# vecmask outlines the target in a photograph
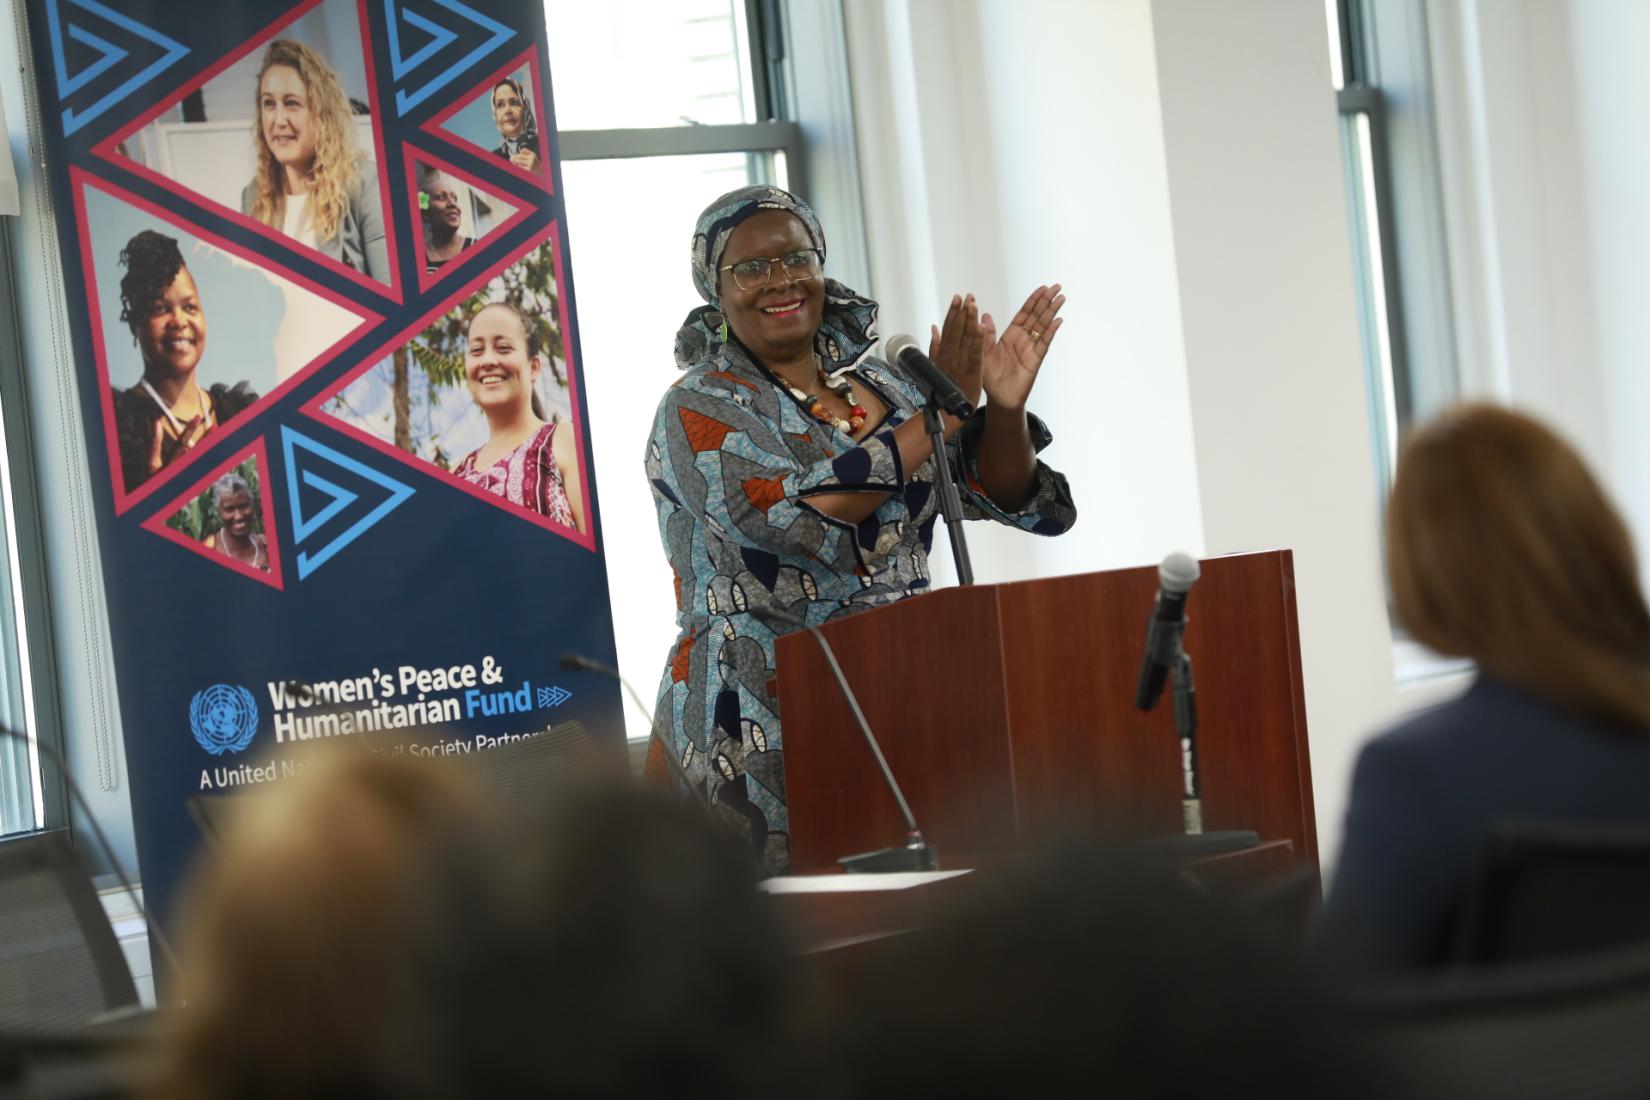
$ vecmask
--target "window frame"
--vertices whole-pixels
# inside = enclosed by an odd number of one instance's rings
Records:
[[[1357,269],[1356,274],[1381,497],[1389,490],[1398,449],[1410,426],[1455,399],[1461,391],[1449,258],[1444,230],[1443,189],[1434,116],[1429,32],[1423,0],[1326,0],[1326,14],[1333,20],[1331,44],[1342,80],[1335,92],[1341,119]],[[1368,165],[1364,164],[1359,121],[1366,127]]]
[[[4,434],[4,489],[10,491],[0,503],[7,510],[5,548],[8,555],[11,585],[0,591],[0,629],[18,650],[20,678],[18,693],[23,715],[23,733],[30,741],[24,752],[14,743],[0,747],[11,766],[21,761],[27,769],[32,791],[32,821],[27,828],[0,828],[0,836],[69,825],[67,782],[61,766],[44,766],[48,762],[65,760],[57,644],[52,618],[43,501],[36,465],[36,434],[29,418],[29,396],[14,241],[17,217],[0,217],[0,362],[0,428]],[[7,817],[20,808],[11,806]]]

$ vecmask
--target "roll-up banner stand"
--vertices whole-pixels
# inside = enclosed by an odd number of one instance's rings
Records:
[[[302,769],[309,746],[330,741],[377,754],[479,754],[577,719],[595,738],[623,737],[616,685],[558,669],[562,651],[615,660],[542,8],[513,0],[323,0],[177,5],[159,0],[27,0],[86,442],[83,466],[95,500],[143,887],[163,926],[186,864],[202,841],[189,800],[274,787]]]

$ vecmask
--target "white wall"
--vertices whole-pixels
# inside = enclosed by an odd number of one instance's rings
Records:
[[[1604,467],[1612,489],[1638,535],[1642,567],[1650,563],[1642,551],[1650,548],[1650,432],[1643,426],[1650,407],[1650,287],[1650,70],[1643,64],[1650,39],[1650,5],[1580,0],[1570,5],[1571,25],[1568,40],[1576,89],[1574,122],[1578,137],[1580,181],[1575,207],[1592,293],[1590,317],[1594,330],[1591,352],[1596,356],[1603,407]],[[1574,361],[1560,361],[1559,368],[1573,375]]]
[[[1530,409],[1559,426],[1597,469],[1633,527],[1641,548],[1650,547],[1650,435],[1641,427],[1650,403],[1650,271],[1650,141],[1650,75],[1641,62],[1650,39],[1650,6],[1598,0],[1447,0],[1430,9],[1446,202],[1455,266],[1453,285],[1465,380],[1470,387]]]

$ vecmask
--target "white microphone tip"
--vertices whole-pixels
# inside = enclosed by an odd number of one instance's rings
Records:
[[[1174,551],[1164,558],[1159,569],[1160,583],[1165,590],[1173,592],[1186,592],[1200,576],[1200,568],[1197,560],[1189,554],[1182,551]]]

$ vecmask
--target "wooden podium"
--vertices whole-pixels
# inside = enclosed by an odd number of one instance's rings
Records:
[[[1102,828],[1114,836],[1144,837],[1181,831],[1179,750],[1169,690],[1152,713],[1133,706],[1147,625],[1159,583],[1155,566],[1015,583],[945,589],[825,625],[825,634],[929,842],[937,846],[944,867],[948,856],[984,857],[1025,849],[1075,828]],[[1184,646],[1193,663],[1199,721],[1198,746],[1205,829],[1253,829],[1264,840],[1291,840],[1297,856],[1317,867],[1317,853],[1291,551],[1270,551],[1208,559],[1189,597]],[[783,728],[793,874],[835,869],[838,857],[901,843],[905,824],[813,635],[801,630],[778,639],[778,695]]]

